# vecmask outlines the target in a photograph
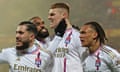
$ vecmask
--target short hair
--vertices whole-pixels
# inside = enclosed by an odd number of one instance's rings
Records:
[[[35,16],[31,18],[29,19],[31,20],[38,18],[36,19],[42,19],[38,16]]]
[[[69,14],[70,9],[68,4],[66,3],[54,3],[56,4],[52,4],[50,8],[51,9],[58,8],[62,8],[66,9]]]
[[[46,23],[42,20],[43,19],[38,16],[35,16],[29,19],[31,21],[35,19],[37,19],[41,20],[43,24]]]
[[[83,25],[91,25],[91,26],[98,34],[97,39],[96,37],[97,41],[99,39],[101,44],[105,44],[105,40],[108,40],[104,31],[101,25],[98,23],[94,21],[90,21],[92,22],[88,22]]]
[[[37,28],[36,27],[32,22],[28,21],[23,21],[19,23],[19,27],[21,25],[26,25],[27,27],[27,29],[26,30],[30,32],[33,32],[36,37],[38,32],[37,33]]]

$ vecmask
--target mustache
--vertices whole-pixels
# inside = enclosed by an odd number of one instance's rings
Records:
[[[16,46],[16,49],[19,50],[24,50],[28,48],[29,48],[29,43],[30,45],[29,41],[23,42],[23,45],[21,46]]]

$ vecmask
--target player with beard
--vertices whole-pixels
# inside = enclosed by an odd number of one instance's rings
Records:
[[[47,49],[50,43],[51,39],[49,36],[49,33],[47,28],[43,27],[42,27],[40,31],[38,31],[38,33],[36,37],[36,38],[39,42],[40,46]]]
[[[24,41],[24,43],[21,39],[20,41],[20,38],[17,37],[16,40],[18,42],[22,42],[22,45],[20,46],[16,46],[16,49],[19,50],[24,50],[29,47],[29,41]]]
[[[41,40],[41,38],[45,38],[49,36],[49,33],[47,28],[43,27],[42,28],[38,33],[37,36],[39,36],[35,38],[38,38],[39,41],[39,37]]]
[[[35,39],[37,34],[37,30],[36,26],[32,23],[28,21],[25,21],[21,22],[18,26],[16,30],[16,46],[9,48],[3,49],[0,53],[0,64],[4,63],[9,64],[10,70],[9,68],[9,72],[51,72],[51,70],[53,62],[53,58],[51,52],[41,48],[36,42],[35,44]],[[56,35],[52,42],[52,46],[51,44],[50,47],[56,48],[56,47],[59,43],[59,42],[62,38],[62,37],[56,34]],[[66,26],[62,25],[65,27],[62,29],[66,29]],[[54,31],[58,31],[60,30],[56,30]],[[60,26],[56,27],[59,28],[59,27]],[[64,34],[63,31],[62,34]]]
[[[49,33],[47,28],[45,27],[45,23],[44,22],[40,17],[36,16],[34,18],[33,16],[30,20],[37,28],[38,33],[36,37],[37,41],[38,39],[37,43],[40,44],[41,47],[44,48],[48,48],[49,44],[51,40],[50,36],[49,38]]]

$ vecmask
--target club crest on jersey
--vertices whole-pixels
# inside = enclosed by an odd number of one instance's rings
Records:
[[[65,46],[67,46],[70,42],[70,37],[67,37],[65,41]]]
[[[71,39],[72,32],[71,31],[65,41],[65,46],[66,46],[70,43]]]
[[[40,55],[40,51],[37,55],[37,57],[35,59],[35,63],[37,67],[40,67],[41,63]]]
[[[98,71],[100,66],[101,66],[101,62],[100,59],[97,59],[95,65],[97,68]]]

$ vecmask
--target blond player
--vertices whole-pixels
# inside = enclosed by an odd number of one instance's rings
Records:
[[[81,62],[82,57],[81,56],[84,49],[85,48],[81,48],[79,36],[79,32],[75,29],[72,26],[69,21],[69,6],[65,3],[57,3],[53,4],[50,8],[49,11],[48,19],[50,20],[50,27],[54,29],[55,28],[57,27],[59,23],[67,24],[67,28],[63,37],[63,39],[62,39],[56,49],[53,48],[48,49],[51,50],[54,55],[54,66],[52,71],[55,72],[83,72]]]

